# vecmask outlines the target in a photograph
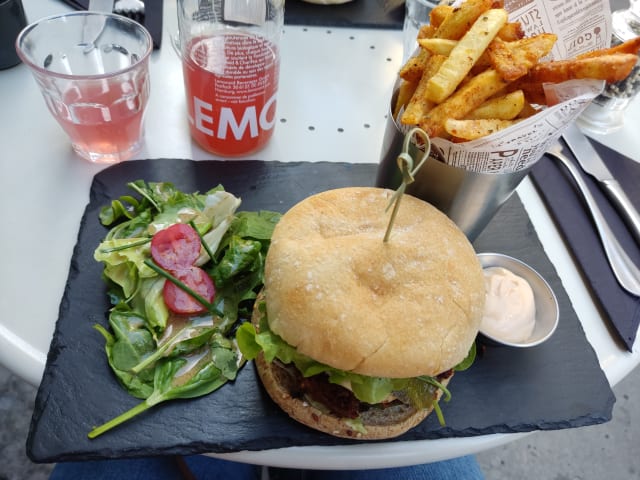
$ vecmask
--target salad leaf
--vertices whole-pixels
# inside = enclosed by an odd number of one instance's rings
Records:
[[[281,216],[279,213],[270,211],[261,211],[257,212],[240,212],[235,216],[233,229],[234,233],[239,236],[253,239],[270,241],[273,231]]]
[[[154,370],[153,391],[143,402],[113,419],[91,430],[88,434],[89,438],[94,438],[129,420],[139,414],[158,404],[168,400],[192,398],[208,394],[218,389],[230,380],[235,379],[237,372],[244,362],[243,358],[230,342],[226,344],[218,342],[214,345],[189,356],[180,356],[162,360]]]
[[[307,377],[323,373],[327,374],[331,383],[342,384],[349,383],[354,394],[360,401],[373,404],[382,402],[392,391],[401,390],[407,385],[407,379],[397,379],[378,377],[371,377],[340,370],[318,362],[305,355],[301,354],[269,329],[265,311],[261,303],[259,308],[263,313],[259,325],[259,334],[251,323],[245,322],[237,330],[236,337],[240,350],[247,359],[254,359],[258,352],[263,351],[265,359],[269,362],[276,358],[285,363],[294,363],[303,376]]]
[[[474,362],[476,357],[477,351],[476,343],[473,342],[469,351],[464,360],[454,367],[454,371],[462,371],[466,370],[471,367]]]
[[[262,246],[260,242],[248,239],[244,239],[236,235],[233,235],[223,256],[211,271],[214,281],[217,286],[222,286],[231,281],[240,273],[246,271],[253,271],[260,268],[261,255]]]
[[[109,364],[120,382],[130,394],[138,398],[147,398],[152,392],[152,382],[153,376],[148,374],[140,375],[132,374],[129,369],[141,361],[143,357],[155,349],[155,343],[149,331],[144,328],[144,318],[131,311],[124,305],[118,305],[110,314],[109,323],[114,335],[98,324],[94,326],[106,339],[105,350]]]
[[[165,278],[155,278],[145,279],[142,283],[140,294],[137,298],[145,300],[143,310],[147,325],[154,332],[163,332],[166,327],[169,316],[169,311],[163,299],[163,291]]]
[[[130,371],[136,374],[147,368],[152,367],[159,359],[188,354],[198,349],[207,343],[216,330],[213,320],[210,316],[200,317],[192,317],[172,316],[170,321],[165,330],[163,337],[159,339],[157,349],[148,355],[143,359],[134,365],[129,366]]]
[[[150,211],[143,211],[138,215],[124,222],[118,224],[109,231],[105,240],[110,240],[124,238],[133,238],[146,236],[149,222],[151,221],[152,215]]]
[[[416,408],[437,407],[436,394],[438,389],[442,390],[446,401],[450,399],[451,395],[449,391],[433,377],[424,376],[403,379],[395,378],[371,377],[337,369],[316,361],[307,356],[302,354],[269,329],[265,303],[261,301],[257,308],[261,315],[259,322],[259,334],[251,323],[245,322],[237,329],[236,340],[243,355],[250,360],[254,359],[262,351],[267,362],[271,362],[276,358],[285,364],[293,363],[303,376],[307,377],[323,373],[327,374],[331,383],[344,385],[348,384],[356,397],[360,401],[373,404],[382,402],[388,395],[395,391],[406,391],[409,399]],[[475,355],[475,343],[468,357],[460,364],[467,368],[467,364]],[[437,415],[441,419],[441,412]]]
[[[211,259],[208,252],[215,252],[224,248],[221,248],[221,242],[225,235],[233,224],[235,218],[234,214],[241,201],[232,195],[225,192],[216,192],[206,197],[203,214],[212,219],[211,230],[202,235],[203,241],[206,245],[206,249],[202,251],[195,263],[196,267],[202,265]],[[198,232],[202,234],[202,228],[198,228]]]
[[[138,215],[135,213],[141,205],[135,197],[124,195],[117,200],[113,200],[110,205],[102,208],[99,214],[100,221],[104,225],[110,225],[116,222],[119,218],[123,217],[131,219]]]

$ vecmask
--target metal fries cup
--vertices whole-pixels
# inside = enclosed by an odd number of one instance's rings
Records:
[[[430,203],[448,216],[466,235],[471,242],[479,235],[529,172],[531,167],[510,173],[479,173],[448,165],[438,158],[438,148],[433,144],[429,158],[416,174],[415,181],[407,186],[406,192]],[[375,186],[396,189],[400,186],[402,179],[397,163],[397,158],[402,149],[404,135],[389,112]],[[410,155],[417,161],[419,154],[418,147],[411,143],[409,150]]]

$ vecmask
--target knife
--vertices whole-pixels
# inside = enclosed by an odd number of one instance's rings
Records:
[[[640,243],[640,215],[619,184],[615,179],[605,164],[588,139],[579,129],[576,125],[571,123],[562,135],[567,144],[581,167],[585,171],[597,180],[625,222],[639,245]]]

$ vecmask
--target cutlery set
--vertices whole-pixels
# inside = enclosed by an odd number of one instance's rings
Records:
[[[575,124],[571,124],[563,135],[565,141],[574,155],[581,167],[585,171],[597,180],[627,225],[630,231],[640,244],[640,215],[631,202],[619,184],[600,157],[588,139],[583,135]]]
[[[572,161],[563,154],[561,143],[556,143],[547,151],[547,155],[556,159],[565,167],[574,180],[584,199],[593,220],[604,249],[607,259],[618,282],[623,289],[635,296],[640,296],[640,271],[619,243],[586,184],[580,171]],[[563,138],[582,169],[596,179],[601,187],[616,209],[636,240],[640,245],[640,215],[589,141],[573,123],[566,130],[563,134]]]

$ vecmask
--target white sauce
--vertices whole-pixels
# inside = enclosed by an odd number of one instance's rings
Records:
[[[484,314],[481,324],[481,330],[492,337],[512,343],[518,343],[527,340],[532,334],[535,324],[535,304],[533,292],[528,282],[521,277],[502,267],[489,267],[484,269],[486,298]]]

